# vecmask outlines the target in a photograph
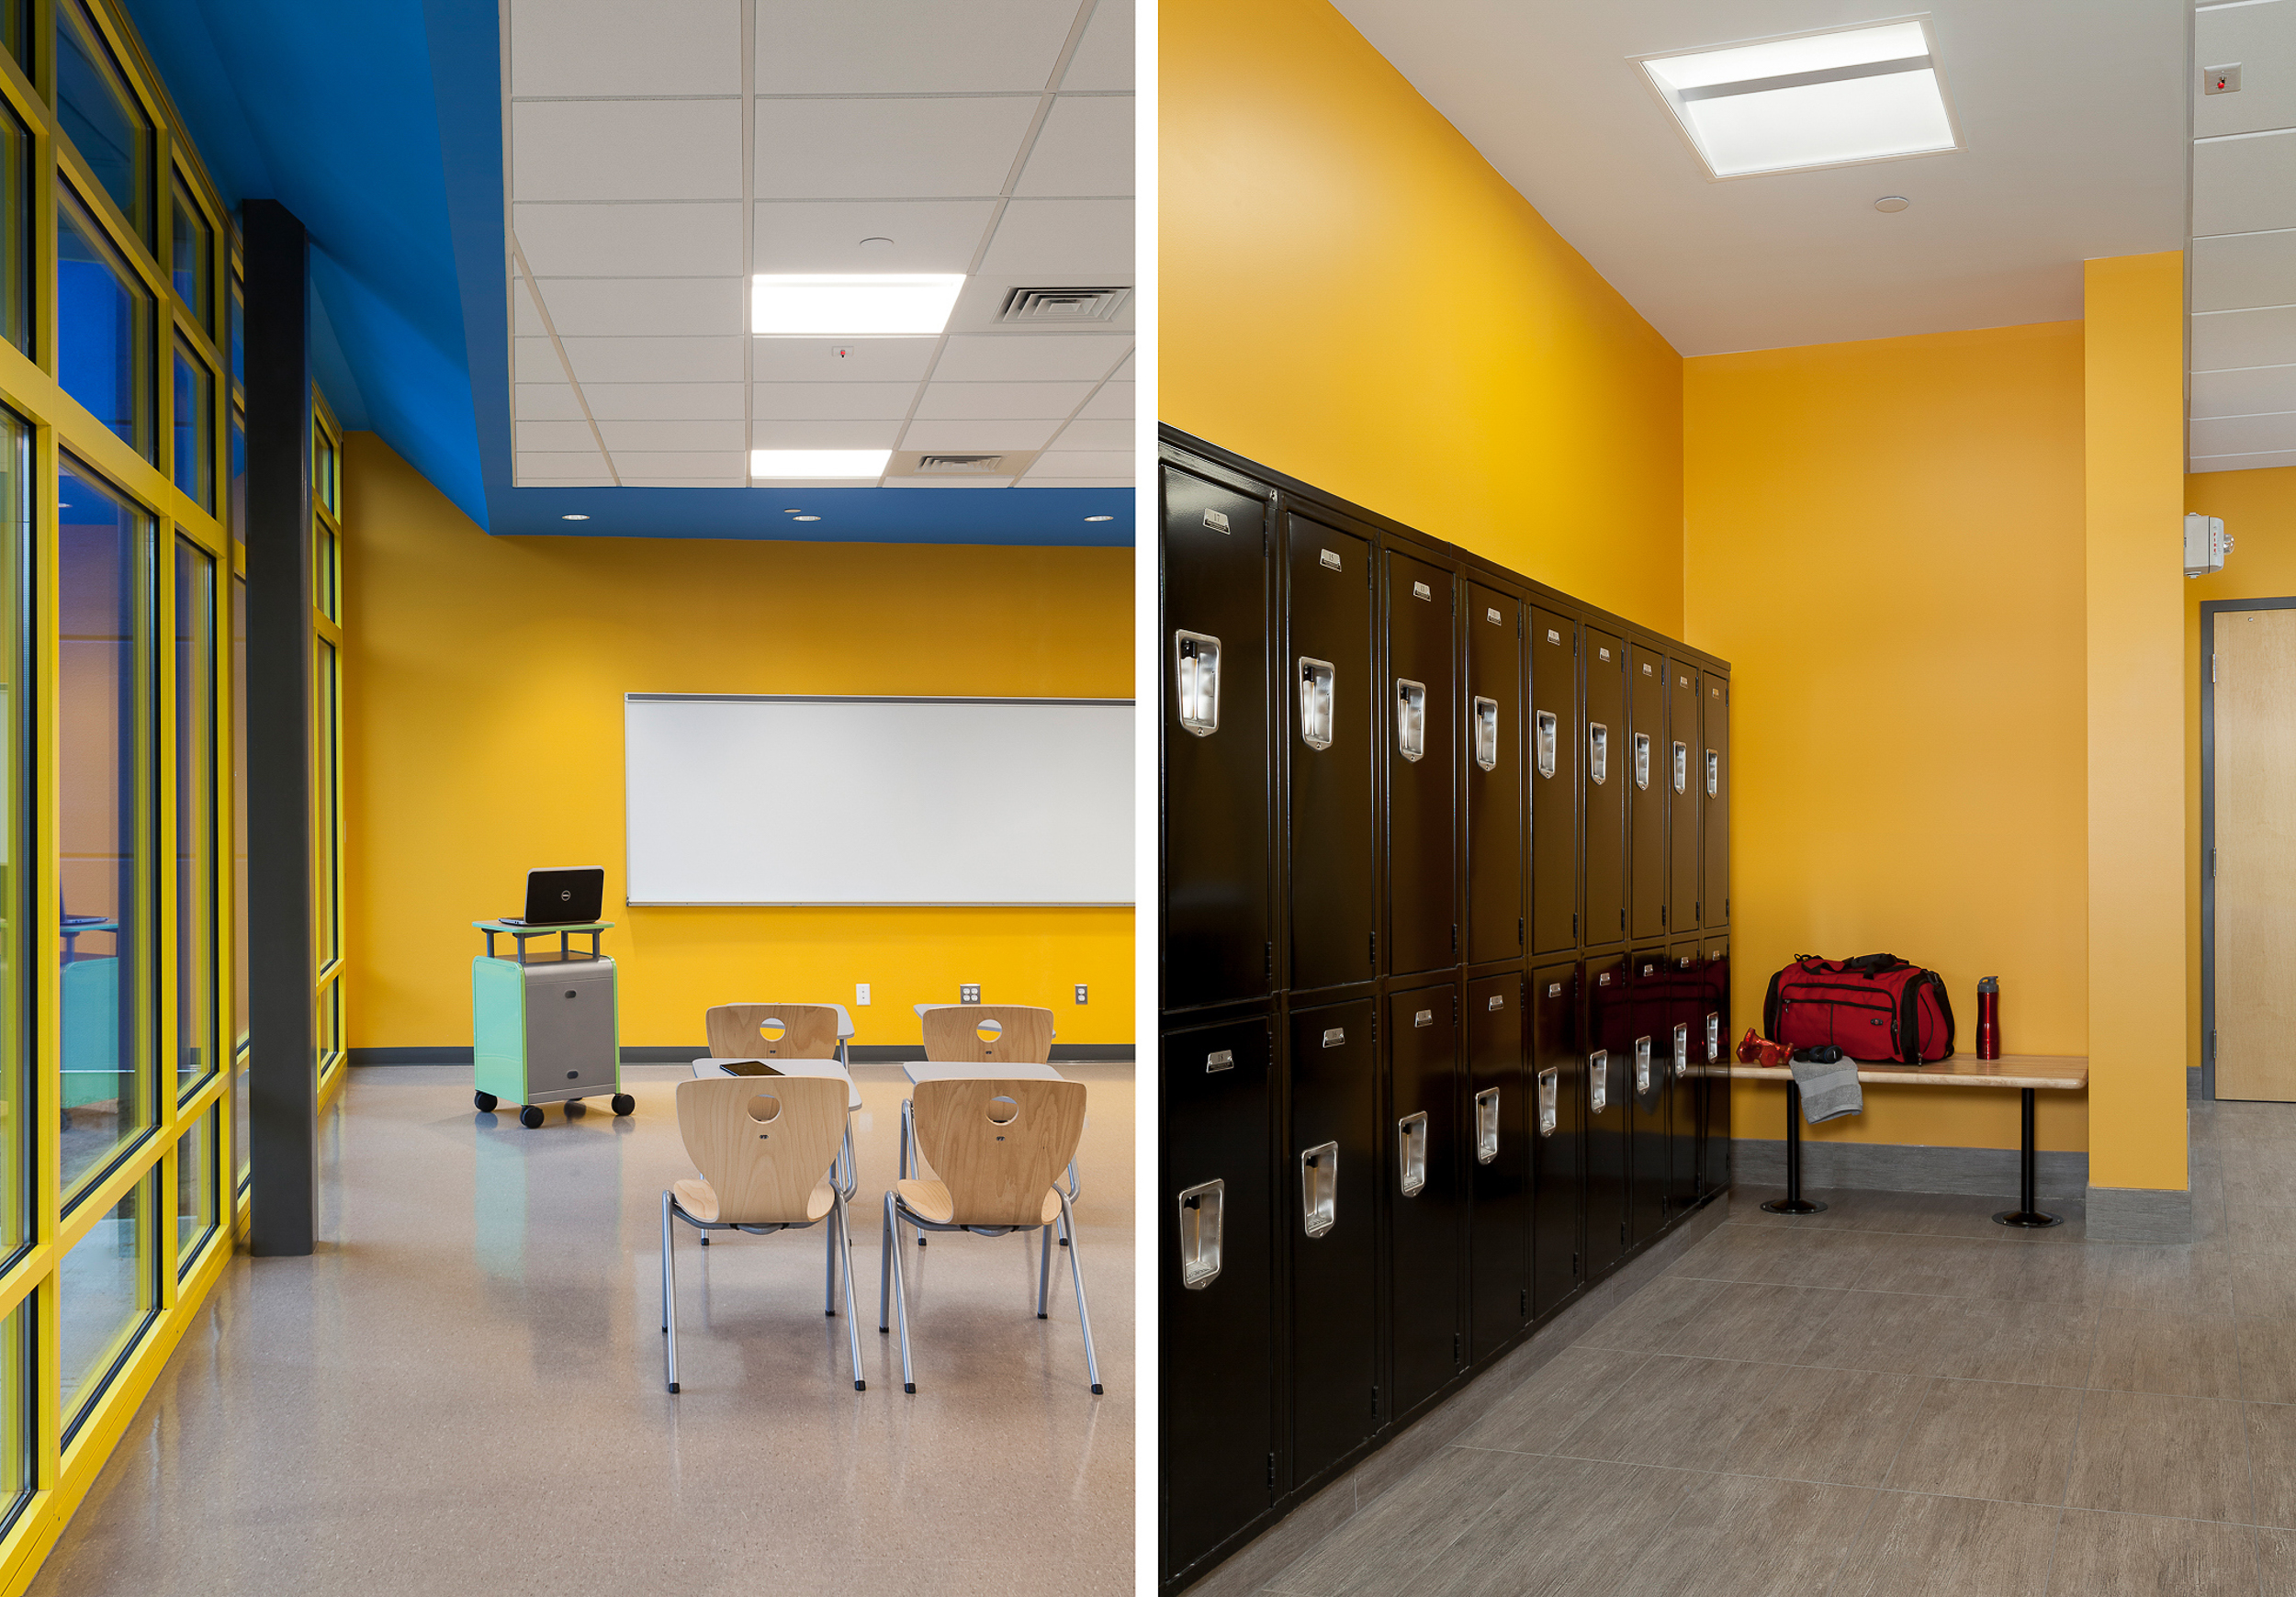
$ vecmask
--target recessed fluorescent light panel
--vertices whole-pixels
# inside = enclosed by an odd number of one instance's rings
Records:
[[[819,336],[855,337],[940,334],[944,330],[965,279],[962,275],[873,275],[815,276],[759,274],[753,277],[752,333],[759,336]]]
[[[761,449],[751,450],[751,474],[754,478],[782,479],[874,478],[884,474],[891,454],[890,449]]]
[[[1914,18],[1701,51],[1637,58],[1695,151],[1716,179],[1934,153],[1961,148],[1927,17]]]

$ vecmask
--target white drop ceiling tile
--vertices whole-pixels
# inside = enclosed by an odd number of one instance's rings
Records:
[[[1054,448],[1041,455],[1029,474],[1032,478],[1063,478],[1084,477],[1109,478],[1129,476],[1134,468],[1135,458],[1131,450],[1076,450]]]
[[[1131,90],[1135,85],[1135,13],[1131,0],[1103,0],[1096,8],[1060,86],[1064,90]]]
[[[2191,423],[2189,448],[2194,457],[2296,450],[2296,411],[2282,414],[2196,421]]]
[[[1096,381],[1103,377],[1131,346],[1127,337],[1085,333],[961,334],[951,337],[934,375],[938,381]]]
[[[993,197],[1001,192],[1039,101],[1032,97],[824,100],[760,100],[757,106],[756,197],[766,199]]]
[[[515,101],[512,108],[512,198],[515,201],[708,200],[741,198],[740,107],[737,100]]]
[[[2192,102],[2193,134],[2201,137],[2296,125],[2296,75],[2288,69],[2296,62],[2296,5],[2278,0],[2273,3],[2221,6],[2195,12],[2193,65],[2196,74],[2212,66],[2243,63],[2245,69],[2240,92],[2216,96],[2201,96],[2196,84]]]
[[[1010,488],[1014,480],[1007,477],[970,477],[959,478],[938,475],[887,477],[882,485],[889,488],[947,489],[973,489]]]
[[[2200,238],[2193,242],[2189,309],[2203,311],[2296,303],[2296,231]]]
[[[757,420],[793,419],[898,420],[906,415],[917,390],[915,383],[801,383],[760,382],[755,386],[752,413]]]
[[[1034,197],[1131,197],[1134,190],[1134,102],[1130,96],[1058,96],[1041,129],[1015,194]]]
[[[530,269],[537,276],[739,276],[742,269],[739,203],[734,201],[645,204],[519,204],[512,208],[515,232]]]
[[[520,479],[554,479],[611,481],[611,476],[602,456],[593,447],[585,451],[543,452],[519,452],[514,456],[514,472]]]
[[[568,337],[562,341],[576,380],[586,387],[593,383],[654,383],[675,384],[738,381],[742,378],[742,333],[714,337]]]
[[[744,426],[737,417],[730,420],[630,420],[601,422],[600,428],[608,449],[618,458],[626,451],[705,451],[742,449]]]
[[[2190,380],[2191,416],[2200,418],[2257,414],[2296,410],[2296,364],[2251,369],[2193,374]]]
[[[753,208],[754,270],[771,273],[966,273],[996,208],[994,199],[822,202],[789,201],[760,202]],[[861,239],[889,239],[891,243],[862,248]]]
[[[847,0],[832,6],[818,0],[759,0],[755,89],[760,95],[1037,91],[1045,87],[1079,8],[1077,0],[970,0],[959,6],[939,0]]]
[[[581,391],[593,417],[600,421],[686,421],[740,420],[744,412],[744,386],[737,382],[697,383],[662,382],[588,382]]]
[[[614,451],[616,473],[625,477],[641,476],[661,478],[745,477],[748,464],[745,453],[738,448],[700,451]]]
[[[1134,282],[1134,201],[1128,198],[1097,199],[1016,199],[1008,203],[982,264],[983,275],[1033,277],[1051,286],[1068,276],[1127,286]]]
[[[934,382],[927,387],[916,410],[918,419],[1060,419],[1071,414],[1093,389],[1089,382]]]
[[[513,337],[547,336],[548,330],[538,309],[530,286],[523,278],[514,283],[512,293],[512,330]]]
[[[2192,147],[2191,230],[2194,237],[2296,228],[2296,130],[2198,141]]]
[[[2277,468],[2296,467],[2296,450],[2262,455],[2206,457],[2194,457],[2190,463],[2190,470],[2197,472]]]
[[[740,335],[747,327],[741,277],[723,278],[550,278],[535,282],[559,336],[673,336]]]
[[[867,338],[851,340],[771,337],[755,339],[754,378],[755,382],[918,382],[924,378],[939,340],[929,337]]]
[[[1079,413],[1079,420],[1131,422],[1136,420],[1135,383],[1128,381],[1111,381],[1102,386]]]
[[[2285,307],[2197,314],[2190,318],[2189,359],[2195,372],[2296,363],[2296,307]]]
[[[598,453],[596,441],[587,420],[534,420],[522,418],[514,423],[514,448],[522,454],[589,451],[594,457]]]
[[[518,422],[563,421],[579,421],[582,419],[581,406],[571,385],[562,382],[523,382],[515,385],[513,392],[513,416]]]
[[[641,7],[615,0],[510,0],[509,73],[512,96],[572,96],[735,94],[740,93],[740,8],[737,0],[650,0]]]
[[[1047,478],[1039,470],[1018,480],[1015,486],[1021,489],[1035,488],[1074,489],[1077,488],[1133,489],[1137,485],[1131,476],[1093,478]]]
[[[921,420],[911,422],[899,444],[905,450],[977,453],[1035,451],[1042,447],[1060,423],[1054,419],[1005,419],[985,420]]]
[[[752,448],[816,448],[889,449],[895,447],[901,425],[900,419],[830,418],[760,418],[752,424]]]
[[[514,381],[523,384],[566,383],[567,372],[551,343],[546,337],[520,335],[513,338],[512,361]],[[513,293],[512,305],[524,297],[523,289]]]
[[[1062,451],[1096,450],[1132,451],[1135,442],[1135,424],[1129,421],[1099,421],[1078,419],[1068,423],[1056,440],[1056,447]]]

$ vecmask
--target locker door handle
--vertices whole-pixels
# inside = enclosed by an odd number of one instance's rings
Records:
[[[1677,1080],[1687,1076],[1690,1052],[1689,1026],[1687,1022],[1676,1024],[1673,1028],[1673,1049],[1672,1072]]]
[[[1313,750],[1329,748],[1334,739],[1334,668],[1330,662],[1300,657],[1300,724],[1302,741]]]
[[[1499,759],[1499,706],[1495,700],[1482,696],[1473,698],[1473,725],[1474,754],[1476,764],[1486,772],[1494,770]]]
[[[1598,1050],[1590,1054],[1588,1061],[1590,1089],[1590,1112],[1598,1115],[1607,1111],[1607,1087],[1610,1061],[1607,1050]]]
[[[1494,1087],[1475,1095],[1478,1164],[1489,1164],[1495,1162],[1499,1152],[1502,1095],[1503,1089]]]
[[[1194,736],[1205,737],[1216,732],[1218,725],[1220,678],[1219,666],[1221,644],[1217,637],[1183,630],[1175,630],[1176,683],[1178,698],[1178,714],[1183,728]]]
[[[1633,737],[1634,780],[1638,790],[1647,790],[1649,784],[1651,747],[1649,735],[1637,732]]]
[[[1607,768],[1607,725],[1597,723],[1589,723],[1589,778],[1599,786],[1606,782]]]
[[[1221,1273],[1224,1208],[1224,1179],[1217,1179],[1183,1190],[1178,1196],[1178,1210],[1182,1286],[1190,1291],[1206,1288]]]
[[[1672,784],[1675,794],[1686,794],[1688,777],[1688,748],[1685,743],[1678,740],[1672,743]]]
[[[1424,750],[1426,690],[1424,683],[1397,678],[1397,750],[1406,761],[1415,762],[1424,758]]]
[[[1536,770],[1541,778],[1551,778],[1556,774],[1558,751],[1558,719],[1554,712],[1536,712]]]
[[[1705,1050],[1707,1062],[1710,1065],[1719,1063],[1721,1057],[1721,1025],[1719,1013],[1711,1011],[1705,1016]]]
[[[1300,1155],[1302,1196],[1303,1229],[1309,1238],[1319,1238],[1333,1231],[1336,1218],[1336,1180],[1339,1152],[1337,1142],[1329,1142],[1306,1150]]]
[[[1397,1123],[1399,1182],[1401,1194],[1406,1197],[1415,1196],[1424,1188],[1426,1181],[1428,1129],[1428,1114],[1423,1110],[1400,1119]]]
[[[1553,1136],[1559,1125],[1559,1071],[1553,1067],[1537,1073],[1538,1113],[1538,1135],[1544,1139]]]
[[[1705,755],[1705,791],[1708,797],[1718,797],[1719,771],[1719,754],[1709,749]]]
[[[1647,1035],[1634,1040],[1634,1069],[1635,1089],[1638,1096],[1646,1096],[1653,1090],[1653,1040]]]

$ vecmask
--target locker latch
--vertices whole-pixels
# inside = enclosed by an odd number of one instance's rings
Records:
[[[1182,1285],[1186,1289],[1201,1290],[1212,1283],[1221,1272],[1224,1207],[1224,1179],[1217,1179],[1186,1189],[1178,1195]]]

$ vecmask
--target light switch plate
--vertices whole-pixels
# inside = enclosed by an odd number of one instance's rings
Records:
[[[856,1007],[869,1007],[871,1003],[871,988],[868,983],[856,984]]]
[[[2238,62],[2206,68],[2203,91],[2205,96],[2236,93],[2241,89],[2241,66]]]
[[[1086,1005],[1088,1001],[1088,992],[1087,984],[1075,984],[1075,1003],[1080,1006]]]
[[[981,1001],[981,987],[977,984],[961,984],[961,995],[960,1003],[967,1005],[978,1005]]]

